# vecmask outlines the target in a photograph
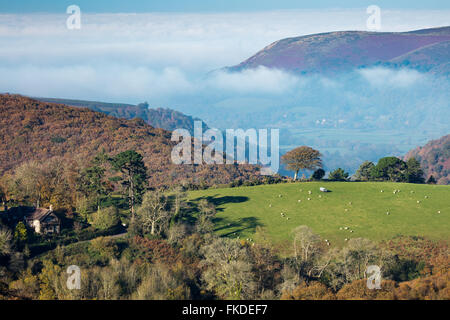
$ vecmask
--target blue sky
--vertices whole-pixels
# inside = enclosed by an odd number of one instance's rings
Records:
[[[450,1],[444,0],[413,1],[409,0],[349,0],[341,1],[319,0],[312,1],[290,0],[175,0],[130,0],[126,1],[120,0],[63,0],[22,0],[18,1],[4,0],[0,0],[0,13],[18,13],[49,12],[53,13],[64,12],[68,5],[75,4],[81,7],[84,12],[89,12],[100,13],[104,12],[113,13],[124,12],[128,13],[133,12],[219,12],[242,11],[293,9],[349,8],[359,8],[366,7],[373,4],[385,8],[420,9],[446,9],[450,8]]]

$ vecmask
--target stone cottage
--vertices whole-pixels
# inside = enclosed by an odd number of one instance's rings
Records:
[[[59,218],[55,214],[51,205],[49,209],[41,208],[37,208],[25,216],[25,221],[28,226],[33,229],[36,233],[41,234],[56,234],[60,233],[61,227],[61,222]]]

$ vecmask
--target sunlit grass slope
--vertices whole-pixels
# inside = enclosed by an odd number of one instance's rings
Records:
[[[424,236],[434,239],[450,240],[450,186],[406,184],[401,183],[367,182],[305,182],[247,187],[201,190],[190,192],[190,200],[194,202],[205,197],[217,204],[216,232],[222,236],[246,238],[253,238],[258,225],[263,227],[269,239],[274,242],[282,243],[290,239],[291,232],[296,226],[307,225],[334,245],[342,245],[346,239],[361,237],[377,240],[389,239],[397,235],[407,235]],[[319,187],[324,187],[332,191],[327,193],[320,192]]]

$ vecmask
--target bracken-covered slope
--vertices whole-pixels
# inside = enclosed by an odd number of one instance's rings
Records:
[[[450,134],[439,139],[430,141],[425,145],[412,150],[405,155],[405,160],[406,160],[412,157],[416,158],[420,163],[425,172],[427,180],[432,174],[439,184],[450,184]]]
[[[92,110],[100,112],[119,118],[131,119],[140,118],[146,121],[150,125],[156,128],[160,128],[171,131],[178,129],[186,129],[193,134],[194,128],[194,121],[201,121],[201,120],[174,110],[166,108],[150,108],[147,103],[143,103],[136,105],[117,103],[109,103],[94,101],[75,100],[69,99],[47,98],[34,98],[40,101],[64,104],[69,106],[82,107],[86,107]],[[207,125],[203,122],[203,128],[207,130]]]
[[[185,181],[197,183],[203,181],[208,185],[231,182],[237,178],[249,179],[257,176],[258,168],[248,165],[176,165],[171,162],[170,154],[173,147],[176,143],[171,141],[171,132],[161,129],[154,128],[140,119],[128,120],[120,119],[84,108],[76,108],[58,104],[41,102],[33,99],[17,95],[7,95],[0,95],[0,174],[12,170],[21,163],[30,160],[45,161],[51,157],[60,156],[72,161],[87,162],[103,149],[108,153],[112,155],[131,149],[141,153],[149,170],[150,182],[151,186],[171,185],[176,182]]]
[[[450,27],[420,30],[409,32],[379,32],[345,31],[316,34],[279,40],[271,44],[237,66],[227,68],[231,71],[235,71],[263,66],[270,68],[276,68],[291,71],[297,73],[333,73],[347,71],[356,68],[383,65],[394,67],[411,65],[423,70],[437,72],[441,66],[447,70],[450,59],[450,51],[448,51],[448,43],[441,46],[436,45],[450,40]]]

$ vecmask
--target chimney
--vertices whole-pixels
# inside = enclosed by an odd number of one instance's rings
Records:
[[[53,205],[50,205],[49,208],[50,211],[53,211]]]

